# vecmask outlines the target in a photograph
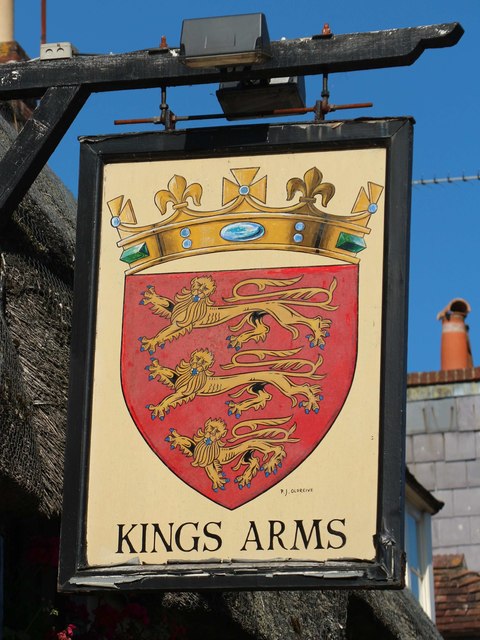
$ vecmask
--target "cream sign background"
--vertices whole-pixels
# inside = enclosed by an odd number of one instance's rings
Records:
[[[349,214],[362,186],[386,183],[386,152],[383,148],[234,157],[107,164],[104,169],[100,239],[100,258],[86,528],[86,550],[88,566],[109,566],[138,558],[145,564],[162,564],[173,561],[201,562],[214,559],[268,561],[283,559],[321,561],[344,558],[373,559],[375,555],[373,537],[376,532],[379,446],[380,375],[384,233],[384,196],[379,199],[376,214],[371,216],[365,250],[359,256],[358,356],[351,389],[335,422],[316,449],[286,477],[253,500],[231,511],[200,495],[169,470],[150,449],[135,426],[123,397],[120,368],[125,269],[129,266],[119,260],[121,252],[107,203],[122,195],[131,201],[141,225],[153,224],[160,218],[153,194],[166,187],[173,175],[185,176],[187,183],[201,183],[203,190],[201,208],[215,210],[220,208],[222,178],[232,178],[231,169],[260,166],[259,176],[268,176],[268,204],[277,207],[288,206],[284,186],[293,176],[302,176],[312,167],[318,167],[326,181],[335,185],[335,194],[325,210],[335,214]],[[338,260],[293,250],[289,251],[269,250],[241,250],[206,253],[152,266],[147,273],[211,272],[264,267],[304,267],[341,264]],[[174,532],[171,552],[154,535],[156,524],[165,535]],[[301,520],[307,534],[313,533],[307,545],[299,535],[297,522]],[[168,434],[168,428],[157,419],[153,427]],[[321,545],[317,545],[316,525],[321,534]],[[238,491],[232,482],[226,490]],[[175,341],[164,349],[176,349]]]

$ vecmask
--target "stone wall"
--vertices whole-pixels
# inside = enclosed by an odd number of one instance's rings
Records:
[[[445,554],[464,553],[468,569],[480,571],[480,380],[410,386],[408,392],[407,419],[407,463],[410,470],[421,484],[434,493],[435,497],[446,504],[433,519],[433,540],[434,554]]]

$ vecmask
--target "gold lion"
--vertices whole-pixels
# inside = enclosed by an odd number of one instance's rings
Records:
[[[143,293],[140,304],[151,305],[151,311],[155,314],[170,320],[170,324],[150,338],[140,337],[141,351],[148,351],[152,356],[158,346],[163,348],[167,342],[189,333],[195,328],[206,328],[229,322],[242,315],[237,325],[229,327],[234,333],[246,325],[251,328],[236,336],[232,335],[228,336],[229,346],[238,350],[248,341],[265,341],[270,328],[262,319],[267,315],[272,317],[296,339],[299,335],[297,325],[307,326],[311,333],[307,337],[311,347],[319,346],[322,350],[332,321],[321,316],[307,317],[291,307],[311,307],[332,311],[338,308],[331,304],[337,281],[333,278],[329,288],[311,287],[286,289],[301,280],[302,276],[289,279],[249,279],[241,281],[234,286],[231,298],[225,298],[226,305],[215,305],[211,298],[216,289],[215,279],[208,275],[192,278],[189,288],[184,287],[172,300],[156,292],[155,287],[150,284]],[[249,294],[240,293],[246,286],[255,287],[258,292]],[[264,292],[267,287],[277,289],[276,291]],[[324,300],[310,301],[321,296]]]
[[[229,364],[222,365],[222,369],[247,368],[251,371],[224,375],[215,375],[211,368],[214,363],[214,355],[207,349],[197,349],[192,352],[188,362],[183,359],[174,369],[161,365],[157,359],[151,357],[151,363],[147,368],[150,380],[157,379],[174,391],[157,405],[151,404],[145,407],[151,411],[152,420],[158,417],[163,420],[166,413],[180,404],[192,401],[198,396],[208,396],[219,395],[240,387],[235,393],[229,394],[231,398],[237,399],[245,393],[249,393],[250,397],[239,401],[232,400],[227,402],[229,415],[235,414],[237,418],[246,410],[264,408],[272,396],[264,387],[270,384],[291,400],[292,408],[298,404],[296,396],[301,396],[305,398],[299,406],[304,407],[306,413],[313,411],[318,414],[321,388],[317,385],[294,383],[291,378],[307,378],[311,380],[320,380],[326,376],[315,374],[324,359],[319,355],[315,363],[309,360],[291,358],[302,349],[268,351],[252,350],[235,354]],[[270,355],[274,359],[265,359]]]
[[[203,468],[211,481],[213,491],[223,490],[229,481],[223,469],[224,465],[237,461],[232,470],[237,471],[242,467],[246,467],[241,474],[235,477],[235,482],[239,488],[250,487],[250,483],[259,471],[264,471],[266,476],[277,473],[278,468],[282,466],[282,460],[286,457],[285,444],[299,442],[300,439],[291,437],[297,428],[295,423],[287,430],[279,427],[289,421],[291,417],[284,418],[246,421],[236,424],[232,429],[232,437],[226,442],[235,444],[227,446],[223,440],[227,434],[227,425],[221,418],[207,419],[203,428],[199,428],[192,438],[178,433],[174,428],[170,428],[170,434],[165,438],[172,450],[176,448],[187,457],[193,458],[191,466]],[[261,462],[254,453],[262,454]],[[259,425],[267,428],[258,429]]]

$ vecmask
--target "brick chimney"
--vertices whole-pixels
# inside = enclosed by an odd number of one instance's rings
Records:
[[[451,370],[472,368],[473,364],[469,338],[468,333],[468,325],[465,324],[465,318],[471,310],[470,306],[467,301],[459,298],[453,300],[441,311],[437,314],[437,319],[442,321],[441,354],[441,370]]]

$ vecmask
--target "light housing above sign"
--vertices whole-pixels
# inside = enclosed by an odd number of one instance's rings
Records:
[[[217,98],[228,120],[250,117],[272,113],[277,110],[296,109],[306,108],[305,80],[303,76],[286,78],[273,78],[259,81],[243,82],[229,82],[221,83],[216,93]]]
[[[182,58],[186,65],[192,68],[225,67],[250,65],[264,62],[271,57],[270,42],[265,15],[260,13],[205,18],[187,19],[183,21],[180,45],[180,51]]]
[[[406,298],[412,129],[409,118],[356,122],[246,126],[82,139],[74,323],[72,341],[71,378],[59,584],[61,590],[122,589],[237,589],[396,587],[402,585]]]

